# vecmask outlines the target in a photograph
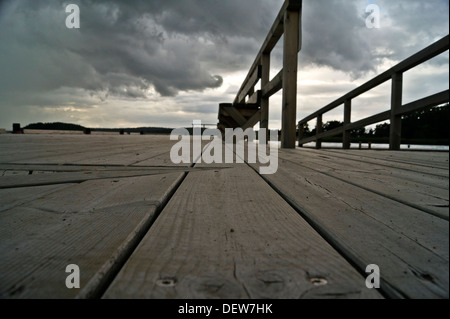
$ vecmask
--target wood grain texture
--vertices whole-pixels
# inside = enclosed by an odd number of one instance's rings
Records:
[[[280,158],[323,173],[328,176],[333,177],[341,181],[345,184],[350,184],[364,189],[423,211],[447,220],[449,219],[449,203],[448,178],[443,177],[441,178],[413,171],[409,171],[397,170],[386,166],[368,165],[362,162],[351,162],[350,166],[348,161],[330,156],[325,152],[320,153],[300,152],[280,152]],[[428,184],[437,184],[438,186],[432,186]]]
[[[383,164],[392,167],[418,171],[435,175],[449,176],[449,170],[448,166],[449,160],[449,152],[432,152],[398,151],[382,152],[374,150],[366,150],[363,152],[356,150],[328,150],[331,152],[337,154],[336,156],[359,159],[366,162]]]
[[[438,218],[352,185],[343,183],[320,172],[285,160],[280,160],[280,166],[277,174],[265,176],[266,180],[282,193],[285,199],[298,209],[302,214],[325,238],[362,269],[373,263],[381,267],[382,286],[391,297],[428,298],[448,298],[448,254],[449,244],[448,221]]]
[[[67,136],[61,135],[25,135],[14,138],[8,136],[0,138],[0,163],[53,164],[77,164],[130,165],[150,159],[163,154],[167,154],[168,159],[170,148],[175,143],[170,140],[170,135],[158,136],[147,135],[141,136],[137,136],[133,135],[129,136],[103,135],[82,136],[74,135]],[[162,162],[157,165],[164,165]]]
[[[40,186],[73,183],[80,183],[91,180],[98,180],[114,178],[121,178],[145,176],[159,175],[168,173],[167,170],[156,169],[136,170],[132,171],[128,170],[115,169],[117,170],[94,170],[92,171],[88,170],[77,172],[36,172],[30,176],[28,173],[22,174],[13,174],[0,177],[0,189],[17,188],[23,187]],[[184,169],[180,169],[179,171],[184,171]]]
[[[215,171],[189,173],[185,180],[105,294],[103,298],[362,298],[380,298],[378,292],[365,288],[365,279],[320,237],[315,231],[250,168],[244,164],[231,164]],[[313,284],[317,278],[326,279],[328,284],[321,286]]]
[[[10,209],[14,207],[19,206],[37,199],[41,197],[52,193],[57,192],[67,187],[75,186],[72,184],[64,184],[62,185],[52,185],[36,187],[17,188],[9,189],[0,189],[0,212]]]
[[[360,169],[368,173],[376,173],[383,176],[389,176],[413,182],[417,182],[421,184],[447,190],[449,189],[449,185],[448,170],[434,170],[427,167],[400,164],[398,165],[389,160],[384,160],[368,156],[371,154],[366,154],[366,150],[355,153],[355,157],[350,150],[348,156],[344,153],[336,153],[335,150],[325,149],[320,150],[308,149],[297,149],[293,154],[298,154],[297,163],[310,162],[314,162],[317,160],[322,160],[323,166],[330,167],[335,164],[337,165],[341,164],[346,166],[345,170],[354,169]],[[391,152],[386,152],[386,158],[388,157]],[[444,158],[441,163],[446,163]],[[430,157],[435,156],[434,152],[432,156],[428,155]],[[306,150],[303,154],[302,150]],[[287,154],[288,152],[283,152]]]
[[[107,282],[112,271],[119,267],[127,255],[150,225],[157,211],[183,177],[183,172],[163,175],[90,181],[61,189],[7,210],[0,212],[0,298],[73,298],[79,295],[86,297],[94,297]],[[70,264],[78,264],[81,272],[81,290],[65,288],[65,280],[68,275],[65,271],[65,267]]]

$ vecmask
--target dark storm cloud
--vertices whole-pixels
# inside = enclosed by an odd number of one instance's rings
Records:
[[[261,5],[260,0],[235,1],[201,0],[103,1],[70,1],[79,5],[81,16],[81,29],[72,31],[65,27],[67,1],[35,1],[8,1],[2,5],[0,38],[2,45],[0,52],[2,73],[9,75],[0,77],[0,87],[9,92],[48,91],[64,87],[82,88],[104,97],[111,95],[141,98],[148,96],[148,90],[153,88],[162,96],[174,96],[180,91],[201,91],[207,88],[216,88],[222,86],[223,78],[218,72],[223,72],[227,66],[237,68],[250,63],[251,57],[238,61],[232,56],[234,41],[239,46],[244,38],[261,36],[277,12],[278,1],[268,1],[270,5]],[[248,41],[246,46],[238,48],[243,56],[258,49],[253,41]]]
[[[355,79],[371,71],[376,71],[377,67],[387,59],[399,62],[448,34],[449,21],[448,16],[449,2],[440,0],[426,1],[415,0],[407,1],[395,1],[379,0],[373,1],[359,0],[355,1],[341,0],[318,0],[314,1],[304,1],[303,10],[303,46],[301,54],[303,65],[312,64],[318,66],[325,66],[348,73]],[[369,3],[377,4],[381,10],[380,29],[367,29],[365,22],[368,15],[365,10]],[[448,59],[442,58],[435,61],[442,64],[448,63]]]

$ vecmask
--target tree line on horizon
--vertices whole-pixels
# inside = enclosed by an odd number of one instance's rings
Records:
[[[427,110],[419,111],[403,116],[402,121],[402,138],[404,141],[419,142],[425,142],[429,144],[449,145],[449,103],[442,106],[437,106]],[[363,128],[352,130],[350,133],[352,139],[357,139],[363,141],[386,142],[389,137],[390,127],[390,123],[387,122],[376,125],[374,129],[369,129]],[[329,121],[323,124],[323,131],[330,131],[344,125],[344,123],[339,121]],[[304,126],[304,137],[314,136],[316,133],[316,128],[310,129],[308,125]],[[323,140],[333,140],[342,139],[342,134]]]
[[[24,129],[37,130],[50,130],[73,131],[84,131],[88,128],[81,125],[68,123],[59,122],[45,123],[39,122],[30,124],[24,127]],[[159,134],[170,134],[172,130],[171,128],[147,127],[142,127],[138,128],[103,128],[91,129],[91,131],[104,132],[119,132],[136,133]]]
[[[428,110],[418,111],[404,116],[402,122],[402,140],[406,142],[445,145],[449,145],[449,103],[442,106],[437,106]],[[384,143],[388,141],[390,128],[390,124],[388,122],[376,125],[374,129],[359,128],[351,131],[351,138],[364,142],[368,141]],[[27,125],[24,129],[49,130],[83,131],[87,129],[86,127],[76,124],[58,122],[48,123],[39,122]],[[173,128],[141,127],[139,128],[106,128],[92,129],[92,131],[113,132],[119,132],[153,134],[170,134]],[[323,123],[323,131],[329,131],[344,125],[344,123],[336,120]],[[304,137],[314,136],[316,133],[316,128],[310,129],[308,125],[304,126]],[[337,141],[342,139],[342,134],[334,137],[324,139],[324,141]],[[187,128],[191,135],[192,133],[192,128]]]

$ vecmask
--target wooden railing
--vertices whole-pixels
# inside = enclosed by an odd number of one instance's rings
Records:
[[[390,133],[389,142],[391,150],[399,150],[401,142],[401,134],[402,116],[417,111],[425,109],[448,102],[449,100],[449,90],[438,93],[404,105],[402,103],[403,81],[403,74],[407,71],[419,65],[448,50],[449,50],[449,36],[447,36],[405,60],[395,66],[321,109],[303,119],[298,123],[299,131],[299,138],[298,145],[301,146],[310,142],[316,142],[316,148],[321,148],[322,142],[321,140],[325,138],[343,134],[343,149],[350,149],[350,132],[355,129],[361,128],[390,119]],[[392,81],[390,110],[365,118],[356,122],[351,122],[352,100],[362,94],[390,80]],[[338,128],[324,132],[323,129],[323,115],[344,104],[344,125]],[[303,138],[304,125],[315,118],[317,120],[316,135],[311,137]]]
[[[222,131],[226,128],[235,128],[240,127],[244,129],[250,128],[260,122],[260,128],[267,129],[269,116],[269,98],[283,88],[281,142],[281,148],[295,148],[296,140],[297,81],[298,53],[301,48],[301,22],[302,0],[286,0],[281,9],[242,85],[241,86],[233,103],[219,104],[219,122],[218,127]],[[283,69],[270,81],[270,57],[272,51],[284,33],[283,58]],[[256,91],[255,86],[261,79],[261,90]]]

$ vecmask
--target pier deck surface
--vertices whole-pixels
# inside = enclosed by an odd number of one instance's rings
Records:
[[[280,150],[278,172],[272,175],[259,175],[258,164],[172,164],[169,152],[176,141],[170,141],[169,136],[137,135],[0,135],[0,298],[259,298],[449,298],[449,152],[442,152],[310,149]],[[80,289],[67,289],[66,284],[66,265],[78,264],[81,275]],[[380,266],[381,289],[367,289],[366,284],[366,266]]]

